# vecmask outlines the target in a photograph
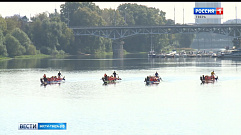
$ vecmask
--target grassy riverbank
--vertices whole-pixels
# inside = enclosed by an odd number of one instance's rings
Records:
[[[26,59],[39,58],[46,58],[51,57],[51,55],[39,54],[35,55],[26,55],[16,56],[13,58],[20,59]]]
[[[15,59],[37,59],[48,58],[52,58],[50,57],[55,58],[63,58],[69,55],[65,54],[66,55],[50,55],[42,54],[38,54],[36,55],[25,55],[10,57],[6,57],[0,56],[0,60],[4,60]]]
[[[7,57],[0,56],[0,60],[6,60],[11,59],[13,58]]]
[[[25,55],[10,57],[6,57],[0,56],[0,60],[4,60],[15,59],[35,59],[50,58],[63,58],[67,56],[71,56],[67,54],[61,55],[63,54],[54,55],[38,54],[35,55]],[[113,52],[97,52],[99,53],[91,54],[85,54],[87,55],[91,55],[102,56],[109,55],[113,55]],[[134,54],[138,53],[142,54],[143,53],[148,53],[146,52],[139,52],[131,53],[133,52],[128,52],[124,50],[123,54],[125,55],[128,54]]]

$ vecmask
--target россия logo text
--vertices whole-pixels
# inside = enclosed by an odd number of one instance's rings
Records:
[[[194,15],[223,15],[223,8],[194,8]]]

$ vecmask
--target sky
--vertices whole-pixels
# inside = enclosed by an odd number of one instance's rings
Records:
[[[195,6],[195,2],[93,2],[102,9],[106,8],[110,8],[115,9],[121,4],[128,3],[136,3],[139,5],[144,5],[148,7],[154,7],[165,12],[166,12],[166,18],[174,20],[174,6],[175,8],[175,22],[178,23],[195,23],[195,21],[193,13],[193,9]],[[64,2],[0,2],[0,15],[3,17],[9,16],[13,16],[15,14],[20,14],[20,16],[26,16],[29,18],[34,16],[40,13],[46,12],[53,13],[55,8],[57,9],[57,12],[60,12],[60,5],[66,3]],[[241,2],[221,2],[221,7],[223,7],[223,17],[220,22],[224,22],[231,19],[235,19],[236,17],[235,5],[236,7],[237,5],[237,13],[240,12],[241,13]],[[241,14],[240,14],[236,14],[238,19],[240,19],[241,18]],[[183,8],[184,10],[184,16],[183,13]],[[183,20],[184,17],[184,22]]]

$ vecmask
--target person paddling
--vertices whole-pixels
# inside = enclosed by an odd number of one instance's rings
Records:
[[[108,80],[107,75],[105,72],[104,77],[106,81]]]
[[[116,79],[116,72],[114,70],[113,74]]]
[[[155,76],[158,77],[158,74],[156,70]]]
[[[211,73],[211,79],[215,80],[213,79],[215,79],[214,75],[216,75],[213,70]]]
[[[215,75],[214,71],[212,71],[211,74],[212,76]]]
[[[59,70],[58,76],[60,79],[61,74]]]
[[[43,75],[44,82],[47,82],[46,74]]]

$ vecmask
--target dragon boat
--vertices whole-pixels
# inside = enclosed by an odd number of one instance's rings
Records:
[[[53,76],[52,77],[40,78],[41,85],[42,84],[46,85],[49,84],[58,84],[64,81],[65,81],[65,77],[61,78],[62,77]]]
[[[116,81],[118,81],[123,80],[121,78],[117,77],[109,76],[105,76],[107,77],[102,77],[102,79],[104,83],[105,84],[116,83]]]
[[[200,79],[202,83],[214,83],[216,80],[217,82],[218,76],[215,77],[214,75],[209,76],[207,75],[203,76],[205,75],[201,76],[200,75]]]
[[[162,77],[156,76],[148,76],[146,77],[144,82],[146,82],[146,85],[153,84],[159,84],[162,79],[160,78]]]

